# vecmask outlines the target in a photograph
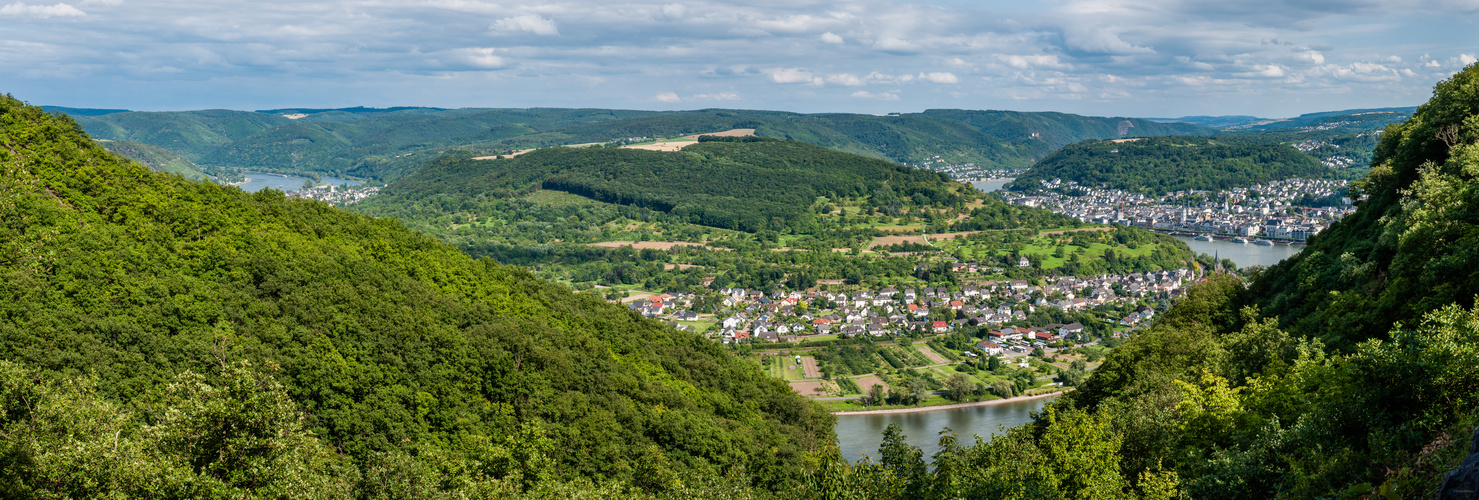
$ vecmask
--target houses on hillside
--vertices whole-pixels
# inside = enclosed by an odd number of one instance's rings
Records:
[[[1026,319],[1028,314],[1047,307],[1070,311],[1084,311],[1104,304],[1133,302],[1152,296],[1178,296],[1197,276],[1188,269],[1168,271],[1079,277],[1067,276],[1050,277],[1037,283],[1022,280],[956,287],[887,288],[808,292],[777,290],[766,292],[736,288],[721,288],[705,303],[720,303],[720,309],[712,318],[715,324],[706,333],[720,342],[755,341],[777,342],[799,340],[816,335],[880,336],[900,332],[945,333],[966,325],[993,327]],[[638,315],[669,320],[680,326],[702,319],[692,308],[696,298],[693,294],[665,293],[631,301],[625,305]],[[1020,341],[1041,342],[1083,338],[1087,327],[1079,323],[1064,325],[1047,325],[1023,332],[995,330],[1003,336],[1017,334]],[[1141,324],[1154,314],[1145,307],[1118,322],[1128,326]],[[829,309],[818,309],[819,304],[837,305]]]

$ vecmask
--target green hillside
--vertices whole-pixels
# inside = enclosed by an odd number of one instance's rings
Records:
[[[1054,179],[1071,180],[1088,187],[1105,187],[1155,195],[1184,190],[1218,190],[1295,177],[1310,178],[1331,178],[1333,174],[1331,170],[1293,148],[1283,144],[1187,137],[1160,137],[1121,141],[1087,141],[1067,146],[1049,156],[1018,177],[1012,187],[1019,190],[1042,189],[1042,182]]]
[[[374,219],[268,191],[256,193],[156,173],[110,154],[83,135],[75,124],[5,97],[0,106],[0,302],[0,430],[6,437],[0,457],[0,496],[13,498],[158,497],[183,498],[506,497],[527,494],[548,498],[641,491],[703,497],[789,491],[801,484],[807,454],[832,444],[833,417],[712,343],[489,260],[478,260],[390,220]]]
[[[156,171],[179,174],[191,180],[204,180],[208,177],[199,166],[161,147],[130,141],[100,141],[102,146],[106,149],[121,156],[134,160]]]
[[[948,180],[938,174],[793,141],[762,140],[741,142],[711,141],[689,146],[677,153],[606,147],[541,149],[512,159],[474,160],[468,154],[448,155],[389,187],[385,195],[410,201],[444,193],[463,197],[500,196],[540,188],[569,192],[600,201],[637,206],[665,212],[708,226],[752,232],[778,224],[795,229],[812,224],[811,208],[817,197],[870,196],[880,203],[901,204],[918,196],[930,203],[954,203],[960,197],[945,186]]]
[[[75,121],[82,125],[88,134],[95,139],[138,142],[161,147],[198,164],[218,147],[292,121],[280,116],[229,110],[203,110],[183,112],[125,112],[94,116],[73,117]]]
[[[1375,153],[1375,167],[1362,183],[1359,210],[1312,239],[1304,251],[1250,278],[1222,275],[1198,284],[1148,328],[1111,352],[1080,388],[1048,406],[1032,423],[985,442],[966,447],[947,434],[930,470],[925,468],[918,450],[886,438],[880,463],[851,468],[834,465],[812,483],[821,494],[869,491],[872,498],[1203,498],[1215,499],[1322,498],[1436,498],[1445,475],[1470,456],[1469,439],[1479,421],[1479,276],[1479,136],[1479,65],[1473,65],[1437,85],[1432,98],[1405,123],[1388,126]]]
[[[451,148],[491,152],[718,132],[736,128],[753,128],[759,136],[792,139],[851,153],[915,165],[936,157],[952,163],[976,163],[994,168],[1023,168],[1063,145],[1083,140],[1166,134],[1206,134],[1213,130],[1185,124],[1161,124],[1139,119],[1087,117],[1058,113],[940,110],[905,115],[803,114],[785,112],[717,109],[670,112],[588,109],[523,109],[348,108],[342,109],[289,109],[255,112],[202,111],[162,113],[130,112],[74,117],[91,134],[102,139],[135,141],[163,147],[204,166],[319,175],[345,176],[392,181]]]
[[[716,287],[806,289],[820,280],[841,280],[850,285],[912,287],[956,282],[953,273],[917,273],[916,266],[931,260],[969,260],[997,270],[970,279],[1031,279],[1053,275],[1144,272],[1187,267],[1198,258],[1179,240],[1132,227],[1108,232],[1084,227],[1078,220],[1043,209],[1011,205],[936,173],[793,141],[758,138],[702,138],[676,153],[608,147],[547,148],[504,159],[474,159],[473,153],[450,153],[386,188],[381,194],[352,205],[351,210],[378,217],[393,218],[477,256],[537,269],[538,275],[579,287],[640,288],[645,291],[700,292],[709,278]],[[899,245],[897,237],[922,234],[959,233],[930,244]],[[1016,257],[1029,254],[1041,265],[1018,268]],[[1053,233],[1084,228],[1086,233],[1067,235]]]

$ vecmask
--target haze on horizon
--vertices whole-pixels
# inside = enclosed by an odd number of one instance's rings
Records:
[[[809,112],[908,113],[931,108],[1002,109],[1121,116],[1248,115],[1282,118],[1315,111],[1415,105],[1426,100],[1434,83],[1475,61],[1479,0],[1419,0],[1408,5],[1370,0],[1309,2],[1174,0],[1056,0],[1026,6],[1011,2],[848,1],[774,0],[723,2],[709,0],[498,2],[471,0],[301,2],[272,0],[247,3],[120,0],[13,1],[0,6],[0,91],[35,104],[142,110],[317,108],[362,106],[509,107],[584,107],[671,110],[715,107]]]

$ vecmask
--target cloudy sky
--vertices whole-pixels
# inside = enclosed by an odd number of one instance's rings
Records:
[[[952,2],[869,0],[612,1],[442,0],[250,1],[0,0],[0,91],[36,104],[153,110],[416,105],[446,107],[591,107],[645,109],[729,108],[878,113],[943,108],[1000,109],[1143,117],[1243,114],[1281,118],[1316,111],[1420,104],[1435,84],[1479,56],[1479,0],[1307,0],[1079,0]]]

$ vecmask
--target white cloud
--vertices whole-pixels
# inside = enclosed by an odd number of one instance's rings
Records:
[[[899,96],[895,93],[889,92],[873,93],[866,91],[856,91],[849,95],[854,98],[884,100],[898,100]]]
[[[1280,78],[1286,75],[1284,68],[1278,65],[1255,65],[1248,69],[1252,70],[1240,73],[1239,76],[1247,77],[1268,78]]]
[[[675,4],[666,4],[661,7],[661,12],[663,16],[669,19],[683,19],[687,14],[688,10],[685,5],[673,3]]]
[[[852,74],[834,74],[826,77],[825,82],[833,84],[847,86],[861,86],[865,84],[862,78]]]
[[[79,17],[87,15],[83,11],[67,3],[60,3],[52,5],[31,5],[21,2],[17,2],[0,7],[0,16],[22,16],[35,17],[44,19],[54,17]]]
[[[898,38],[890,37],[873,42],[873,48],[886,52],[902,54],[910,54],[919,52],[922,48],[918,45]]]
[[[1387,66],[1374,63],[1357,62],[1344,66],[1332,66],[1328,67],[1330,74],[1338,79],[1362,82],[1388,82],[1400,80],[1401,76],[1399,72]]]
[[[921,73],[919,76],[920,79],[939,84],[955,84],[959,82],[959,79],[954,74],[947,72],[932,72],[928,73]]]
[[[1117,34],[1105,28],[1094,27],[1085,29],[1067,29],[1063,35],[1065,45],[1074,50],[1092,54],[1100,54],[1121,55],[1154,53],[1152,49],[1135,45],[1125,41]]]
[[[1469,65],[1473,64],[1477,61],[1475,55],[1471,54],[1461,54],[1458,56],[1458,60],[1461,66],[1467,67]]]
[[[735,101],[740,100],[740,96],[735,93],[722,93],[696,94],[684,99],[674,92],[662,92],[657,94],[653,98],[654,101],[669,103],[675,103],[687,101]]]
[[[804,83],[816,85],[824,82],[821,78],[814,76],[811,72],[797,68],[776,68],[778,69],[765,70],[773,83],[790,84]]]
[[[1062,63],[1057,55],[997,55],[996,58],[1000,61],[1014,68],[1023,69],[1042,67],[1058,69],[1071,69],[1070,65]]]
[[[496,21],[488,28],[491,30],[506,33],[510,33],[522,31],[532,33],[536,35],[545,36],[559,35],[556,23],[552,20],[533,14],[526,14],[521,16],[503,18]]]
[[[825,43],[831,44],[835,44],[839,45],[844,43],[844,39],[839,35],[835,34],[831,32],[827,32],[820,35],[821,41]]]
[[[1321,65],[1325,63],[1325,57],[1320,52],[1311,50],[1303,53],[1301,58],[1310,62],[1316,65]]]
[[[498,69],[504,67],[506,61],[501,57],[494,53],[498,50],[494,48],[469,48],[460,50],[463,61],[474,67],[486,69]]]

